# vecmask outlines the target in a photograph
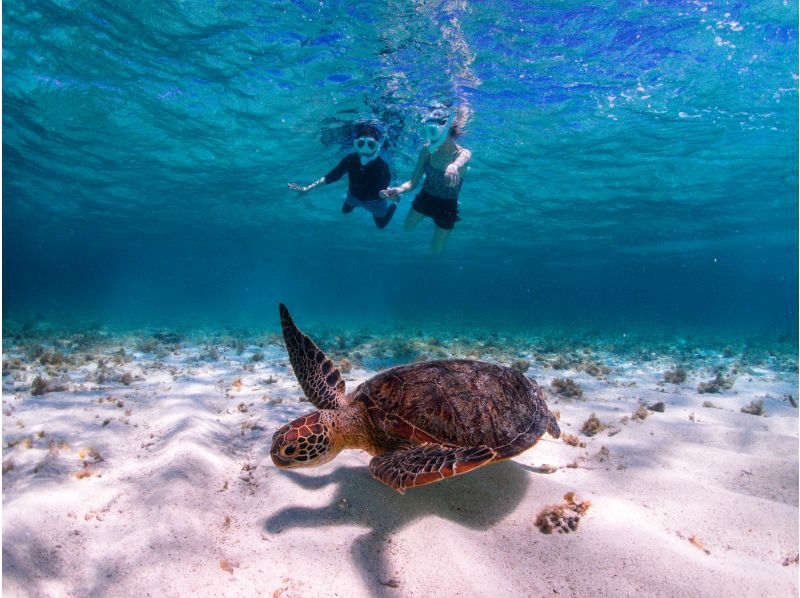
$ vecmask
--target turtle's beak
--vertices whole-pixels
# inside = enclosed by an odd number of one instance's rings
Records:
[[[283,469],[290,468],[292,464],[291,462],[281,457],[275,452],[273,451],[271,455],[273,463],[278,467]]]

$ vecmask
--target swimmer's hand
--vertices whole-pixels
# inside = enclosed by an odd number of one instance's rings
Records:
[[[455,187],[459,184],[461,177],[458,167],[454,164],[447,165],[444,175],[444,177],[449,187]]]
[[[398,201],[400,194],[398,188],[388,188],[379,192],[379,196],[384,199],[387,199],[393,201]]]
[[[304,187],[295,183],[289,183],[288,186],[291,189],[299,192],[304,194],[318,186],[322,184],[327,184],[326,178],[322,177],[313,183],[309,185]]]
[[[310,186],[306,186],[306,187],[300,185],[296,183],[288,183],[288,187],[293,190],[302,193],[306,193],[310,190]]]

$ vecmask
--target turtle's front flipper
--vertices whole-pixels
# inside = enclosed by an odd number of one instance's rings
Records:
[[[279,308],[284,339],[293,370],[305,394],[314,406],[320,409],[335,409],[342,406],[345,393],[345,382],[331,360],[317,347],[313,341],[299,330],[294,323],[285,305],[280,304]]]
[[[450,448],[439,445],[424,445],[415,448],[390,452],[372,459],[369,466],[371,473],[375,478],[403,494],[406,489],[431,483],[453,476],[465,473],[492,462],[496,456],[495,451],[485,446],[466,448]]]
[[[546,432],[552,437],[556,439],[560,437],[561,432],[556,419],[553,415],[549,415],[547,421],[546,428]]]

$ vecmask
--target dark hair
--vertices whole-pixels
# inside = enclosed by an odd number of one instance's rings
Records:
[[[464,134],[467,121],[470,115],[470,109],[464,106],[461,106],[454,110],[449,133],[452,138],[457,138]]]
[[[375,125],[368,123],[359,123],[354,126],[354,133],[356,138],[360,137],[367,136],[371,137],[376,140],[381,140],[381,133],[379,129]]]

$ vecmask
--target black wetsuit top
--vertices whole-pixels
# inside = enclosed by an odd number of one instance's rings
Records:
[[[391,180],[391,176],[388,165],[380,156],[365,165],[361,165],[358,153],[351,153],[341,160],[339,164],[324,176],[326,184],[338,181],[346,172],[349,176],[349,191],[356,198],[362,201],[374,201],[380,199],[379,192],[388,187]]]

